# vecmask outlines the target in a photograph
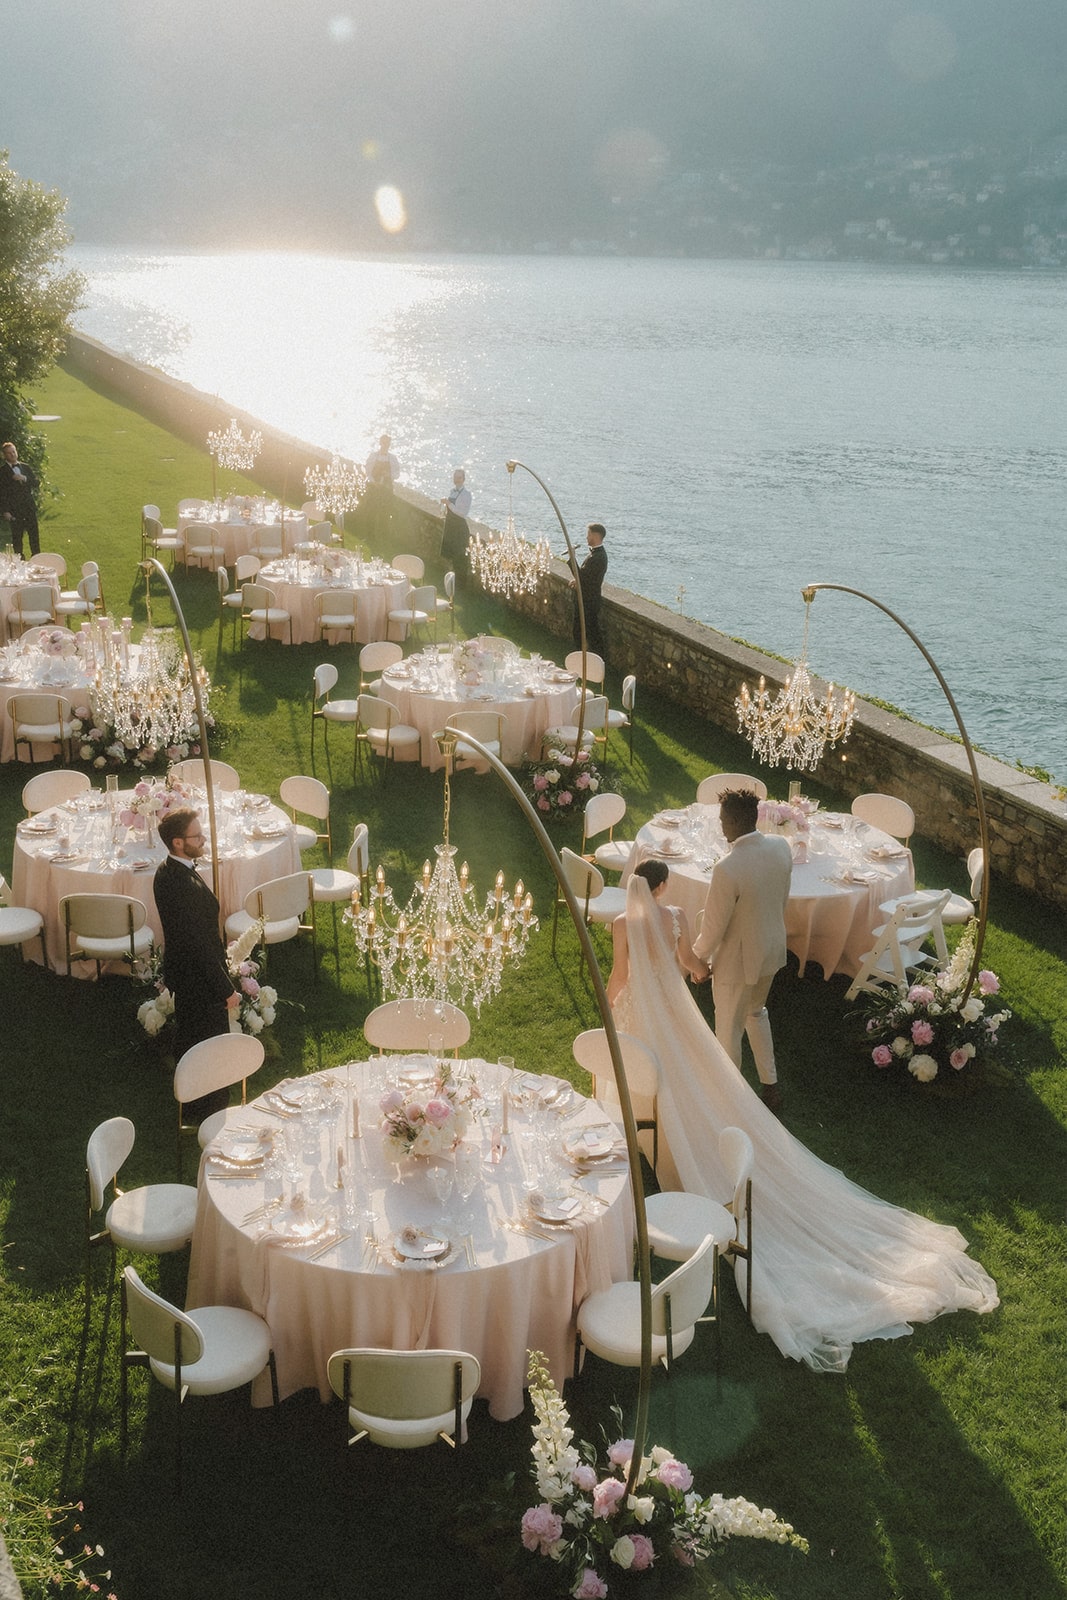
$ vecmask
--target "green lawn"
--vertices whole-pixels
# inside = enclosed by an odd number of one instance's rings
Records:
[[[845,981],[780,975],[771,998],[790,1128],[816,1152],[883,1196],[960,1227],[998,1284],[1003,1306],[989,1317],[949,1316],[900,1341],[858,1347],[845,1378],[815,1377],[753,1333],[727,1285],[722,1382],[715,1381],[711,1335],[701,1335],[672,1378],[654,1376],[651,1437],[689,1460],[700,1486],[772,1506],[810,1540],[809,1556],[737,1541],[710,1567],[681,1579],[685,1596],[709,1593],[716,1582],[746,1600],[1044,1600],[1066,1593],[1062,1505],[1064,1056],[1067,946],[1062,915],[995,885],[987,953],[1011,1007],[1016,1076],[969,1099],[940,1099],[870,1067],[855,1052],[843,1005]],[[365,1445],[344,1456],[341,1416],[307,1392],[284,1403],[277,1422],[241,1395],[188,1404],[185,1503],[172,1503],[168,1398],[136,1373],[129,1464],[117,1452],[116,1307],[105,1295],[102,1256],[88,1329],[82,1318],[84,1146],[90,1130],[107,1115],[129,1114],[139,1130],[127,1182],[172,1177],[174,1109],[167,1066],[139,1030],[127,981],[69,982],[3,954],[5,1115],[0,1126],[0,1332],[7,1441],[35,1440],[15,1457],[18,1488],[38,1502],[83,1501],[75,1543],[102,1544],[119,1600],[295,1599],[395,1593],[426,1597],[533,1593],[548,1563],[516,1562],[517,1518],[527,1503],[529,1419],[497,1425],[476,1405],[465,1463],[457,1477],[445,1450],[392,1455]],[[51,475],[63,492],[43,524],[43,547],[100,562],[110,611],[144,621],[144,587],[137,573],[140,504],[155,500],[171,521],[178,496],[210,488],[209,459],[60,371],[38,393],[39,408],[63,419],[48,427]],[[217,754],[236,765],[249,787],[275,793],[285,774],[310,770],[310,682],[316,662],[336,660],[343,694],[355,686],[353,651],[269,644],[219,653],[215,580],[197,573],[176,579],[189,625],[214,682],[212,702],[229,735]],[[473,1053],[571,1073],[570,1040],[598,1020],[571,929],[562,930],[557,964],[544,932],[496,1002],[474,1021]],[[286,999],[263,1081],[363,1054],[360,1025],[369,1003],[362,968],[343,941],[339,982],[330,953],[313,988],[306,946],[272,950],[271,979]],[[396,768],[387,787],[351,786],[347,730],[335,730],[332,780],[317,746],[317,771],[331,783],[337,857],[360,819],[398,889],[441,835],[442,781],[418,768]],[[663,805],[686,803],[706,770],[751,768],[745,745],[645,695],[630,763],[617,742],[609,776],[630,802],[629,831]],[[452,835],[482,885],[499,864],[525,878],[547,923],[553,901],[547,871],[517,812],[494,781],[465,773],[453,784]],[[591,1360],[568,1396],[582,1437],[597,1437],[613,1399],[632,1405],[634,1378]],[[466,590],[459,599],[463,632],[497,629],[557,657],[564,645]],[[8,877],[25,768],[0,766],[0,867]],[[914,848],[920,879],[964,888],[961,864],[919,840]],[[187,1264],[181,1257],[146,1263],[146,1277],[180,1301]],[[158,623],[169,613],[162,595],[152,603]]]

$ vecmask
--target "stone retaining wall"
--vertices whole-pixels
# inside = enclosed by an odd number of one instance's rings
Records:
[[[645,599],[609,585],[604,590],[604,618],[613,669],[636,674],[639,691],[652,689],[718,726],[736,731],[734,702],[741,680],[754,685],[762,673],[774,689],[781,685],[786,668],[776,660]],[[868,790],[898,794],[913,804],[919,832],[963,858],[979,840],[972,782],[962,746],[947,737],[860,700],[849,743],[826,755],[815,777],[849,796]],[[255,468],[256,479],[280,495],[286,487],[291,502],[301,500],[305,467],[329,460],[329,453],[289,436],[150,367],[135,363],[84,335],[72,335],[65,363],[81,377],[101,382],[143,414],[189,442],[203,446],[209,430],[225,426],[232,415],[244,429],[260,428],[265,445]],[[977,757],[990,822],[992,875],[1060,906],[1067,906],[1067,806],[1050,787],[991,757]],[[511,608],[530,616],[564,640],[571,637],[572,600],[568,568],[558,561],[534,595],[514,599]],[[397,492],[401,547],[435,558],[440,549],[442,520],[439,502],[403,487]],[[785,789],[785,772],[771,790]],[[831,605],[826,595],[815,603]]]

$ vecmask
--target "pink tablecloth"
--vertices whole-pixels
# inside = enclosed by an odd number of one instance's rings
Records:
[[[298,562],[294,559],[279,566],[273,563],[263,567],[256,581],[272,589],[277,607],[290,612],[293,622],[293,644],[316,642],[319,638],[316,604],[318,594],[333,589],[352,589],[357,594],[355,639],[362,644],[387,638],[389,610],[401,606],[411,584],[404,575],[388,567],[380,576],[368,568],[360,577],[349,569],[336,580],[306,562]],[[275,637],[288,640],[287,630],[279,626],[274,632]]]
[[[151,844],[132,839],[118,846],[121,858],[108,849],[107,813],[84,809],[99,802],[103,797],[98,793],[77,799],[73,807],[55,807],[18,826],[14,848],[12,891],[15,903],[38,910],[43,916],[49,959],[56,971],[65,971],[65,936],[58,905],[64,896],[77,893],[117,893],[137,898],[145,905],[157,944],[162,938],[152,887],[155,867],[164,859],[165,851],[155,834]],[[246,894],[260,883],[300,870],[300,853],[289,817],[276,807],[257,810],[255,826],[273,836],[235,839],[219,853],[220,901],[224,917],[241,908]],[[74,962],[74,976],[95,977],[95,962]],[[54,855],[70,853],[75,859],[57,862]],[[210,865],[200,869],[207,882],[211,881]],[[27,954],[34,957],[38,944],[25,946]],[[55,822],[55,833],[36,832]],[[60,838],[69,839],[68,850],[61,849]]]
[[[808,839],[808,861],[794,863],[786,920],[788,949],[797,957],[802,975],[809,960],[820,965],[826,978],[839,971],[853,977],[872,944],[872,929],[886,920],[879,910],[881,903],[915,889],[911,852],[880,830],[868,827],[855,861],[848,854],[845,818],[819,815]],[[727,848],[718,827],[718,806],[690,806],[678,827],[667,827],[654,820],[639,830],[622,882],[626,883],[637,863],[658,854],[671,869],[667,900],[685,910],[694,934],[698,914],[703,910],[710,877],[710,866]]]
[[[508,1147],[500,1165],[491,1165],[489,1134],[476,1122],[471,1137],[484,1153],[483,1179],[470,1199],[475,1267],[471,1268],[462,1247],[440,1268],[396,1267],[389,1247],[394,1234],[407,1223],[448,1232],[440,1205],[428,1193],[424,1173],[399,1169],[387,1161],[370,1112],[400,1057],[335,1069],[334,1076],[361,1095],[363,1138],[351,1140],[351,1090],[309,1146],[320,1154],[312,1167],[302,1117],[284,1121],[250,1106],[232,1116],[242,1124],[265,1126],[299,1142],[306,1166],[301,1188],[337,1203],[341,1198],[333,1188],[338,1143],[347,1147],[356,1194],[353,1233],[316,1261],[264,1235],[260,1222],[242,1220],[264,1200],[262,1178],[212,1174],[210,1159],[203,1161],[186,1305],[227,1304],[251,1309],[266,1320],[272,1332],[281,1396],[312,1386],[328,1401],[327,1362],[333,1351],[349,1346],[463,1349],[477,1356],[482,1368],[480,1394],[499,1421],[522,1412],[527,1349],[541,1349],[559,1386],[572,1369],[576,1309],[585,1295],[632,1275],[632,1217],[628,1173],[617,1168],[581,1181],[605,1203],[588,1202],[577,1226],[556,1228],[547,1239],[508,1230],[502,1225],[524,1209],[518,1149],[522,1118],[513,1115]],[[585,1122],[604,1122],[604,1111],[593,1102],[578,1102],[583,1109],[572,1121],[559,1123],[559,1140]],[[365,1257],[366,1208],[376,1212],[374,1227],[383,1245],[378,1257]],[[479,1084],[500,1086],[497,1066],[476,1061],[469,1064]],[[255,1402],[266,1403],[270,1386],[256,1384]]]
[[[421,736],[421,762],[431,770],[438,770],[444,763],[434,735],[442,730],[451,715],[459,711],[500,713],[506,718],[501,757],[508,766],[539,758],[543,734],[551,727],[565,725],[573,719],[578,693],[572,679],[560,684],[546,683],[538,678],[525,685],[489,681],[470,685],[458,682],[447,668],[442,671],[435,686],[431,672],[420,683],[420,658],[414,657],[382,676],[380,694],[398,707],[401,721],[418,729]]]

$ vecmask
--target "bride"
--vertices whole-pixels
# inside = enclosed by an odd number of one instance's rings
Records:
[[[732,1187],[718,1157],[718,1135],[725,1126],[739,1126],[750,1136],[755,1154],[752,1182],[757,1241],[752,1273],[752,1322],[758,1331],[769,1334],[782,1353],[821,1371],[844,1371],[855,1342],[910,1334],[909,1324],[961,1309],[988,1312],[999,1304],[993,1279],[966,1252],[967,1242],[958,1231],[880,1200],[819,1159],[785,1129],[751,1089],[712,1033],[684,982],[682,971],[703,979],[707,971],[693,955],[683,912],[666,904],[668,871],[663,861],[651,860],[638,867],[627,889],[627,911],[613,925],[615,961],[607,989],[616,1025],[654,1050],[661,1067],[659,1114],[659,1186],[701,1193],[720,1202]]]

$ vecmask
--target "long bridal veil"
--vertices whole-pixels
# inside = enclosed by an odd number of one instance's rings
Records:
[[[614,1007],[617,1025],[654,1049],[663,1071],[659,1103],[661,1185],[701,1193],[721,1201],[731,1188],[718,1156],[718,1132],[730,1124],[745,1129],[754,1145],[753,1206],[756,1233],[752,1271],[752,1321],[758,1331],[769,1334],[782,1353],[821,1371],[843,1371],[856,1341],[910,1334],[910,1325],[955,1310],[991,1311],[999,1304],[993,1279],[966,1252],[967,1242],[958,1231],[880,1200],[819,1159],[787,1131],[750,1088],[711,1032],[680,973],[661,913],[642,877],[634,876],[629,883],[626,916],[630,976]]]

